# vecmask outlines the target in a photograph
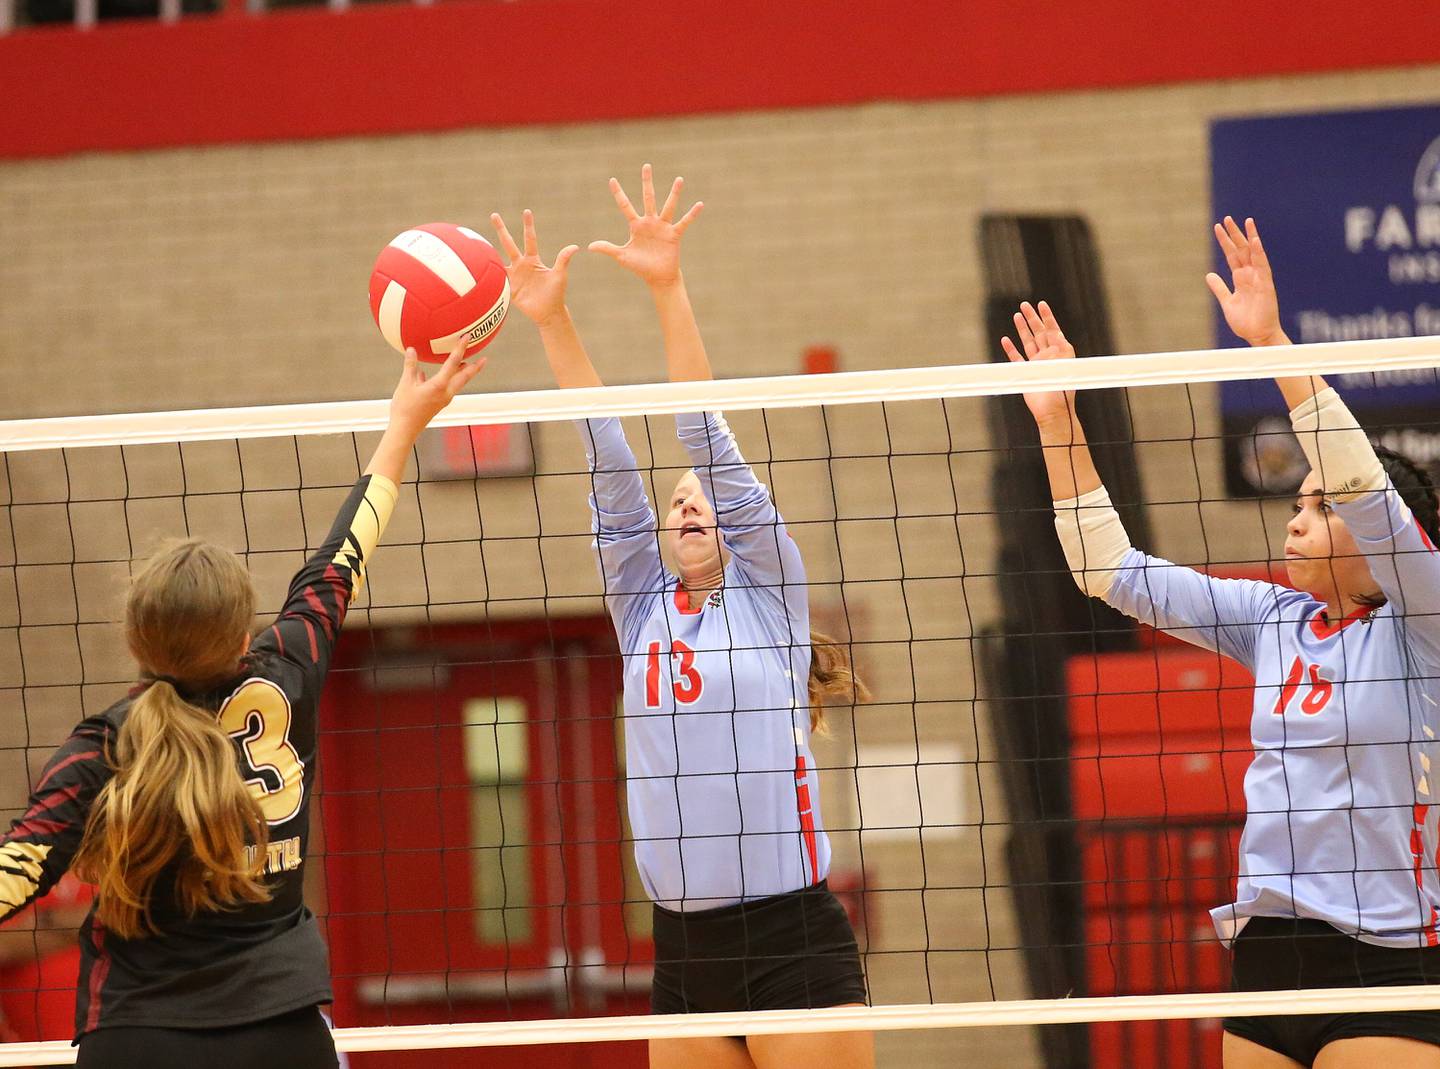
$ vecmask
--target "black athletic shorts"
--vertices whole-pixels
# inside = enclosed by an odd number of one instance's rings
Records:
[[[1233,945],[1233,990],[1244,991],[1410,985],[1440,982],[1440,947],[1393,948],[1373,945],[1346,935],[1326,923],[1307,919],[1256,917],[1248,922]],[[1223,1029],[1309,1066],[1327,1043],[1348,1038],[1381,1036],[1407,1038],[1440,1046],[1440,1010],[1224,1018]]]
[[[844,909],[823,881],[807,889],[712,910],[680,913],[654,906],[655,973],[651,1001],[653,1014],[815,1008],[866,1002],[867,994],[855,937]]]
[[[77,1069],[267,1069],[335,1069],[339,1061],[330,1031],[318,1008],[313,1006],[245,1025],[207,1029],[183,1029],[125,1026],[106,1027],[86,1034],[79,1041]]]

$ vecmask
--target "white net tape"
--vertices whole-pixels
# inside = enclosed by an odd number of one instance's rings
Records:
[[[395,1051],[713,1037],[863,1031],[885,1032],[918,1029],[1213,1018],[1228,1015],[1261,1016],[1440,1009],[1440,985],[1407,987],[1085,998],[1008,1001],[1000,1003],[933,1004],[723,1013],[640,1016],[337,1029],[333,1035],[340,1052]],[[0,1044],[0,1067],[75,1064],[77,1051],[67,1042]]]
[[[1321,343],[1264,349],[1263,364],[1246,348],[1116,356],[1063,363],[990,364],[679,383],[667,383],[501,394],[474,393],[458,399],[433,422],[434,427],[666,414],[712,409],[733,411],[1003,395],[1042,390],[1115,388],[1261,379],[1291,375],[1397,371],[1435,367],[1440,361],[1440,339],[1423,337],[1370,341]],[[0,452],[368,431],[384,429],[389,402],[370,401],[56,418],[0,422]]]

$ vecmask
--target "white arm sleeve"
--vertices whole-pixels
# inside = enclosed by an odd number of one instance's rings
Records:
[[[1290,413],[1293,428],[1312,470],[1320,475],[1324,493],[1341,502],[1352,500],[1364,492],[1382,489],[1386,484],[1384,471],[1368,438],[1333,388],[1326,388],[1298,406]]]
[[[1104,599],[1109,592],[1120,564],[1132,547],[1129,539],[1104,485],[1078,497],[1054,502],[1056,528],[1066,559],[1077,585],[1088,595]]]

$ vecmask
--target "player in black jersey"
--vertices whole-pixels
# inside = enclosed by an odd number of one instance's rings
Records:
[[[393,506],[408,455],[420,431],[483,366],[483,359],[465,365],[459,348],[427,381],[411,351],[390,406],[389,426],[321,547],[295,576],[279,618],[251,641],[255,592],[235,554],[191,539],[162,551],[134,578],[127,605],[126,638],[143,676],[125,699],[80,723],[47,764],[24,812],[0,842],[0,922],[46,892],[71,866],[98,886],[96,902],[82,929],[76,1028],[81,1068],[308,1069],[337,1065],[335,1047],[317,1006],[331,1001],[327,953],[315,919],[301,900],[309,804],[315,776],[318,701],[335,640]]]

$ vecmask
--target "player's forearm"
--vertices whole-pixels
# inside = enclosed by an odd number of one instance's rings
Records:
[[[418,431],[413,431],[406,427],[391,425],[385,431],[365,469],[365,473],[384,477],[397,486],[402,482],[407,462],[418,435]]]
[[[562,388],[599,387],[603,383],[590,360],[567,307],[558,314],[537,324],[546,356],[558,386]]]
[[[1278,378],[1275,381],[1283,396],[1288,409],[1294,409],[1307,400],[1328,387],[1325,381],[1321,376],[1301,376]],[[1253,347],[1265,347],[1294,344],[1282,328],[1278,330],[1262,341],[1251,341]]]
[[[705,381],[714,377],[682,276],[667,285],[652,287],[652,293],[660,323],[670,382]]]
[[[1056,531],[1072,575],[1080,589],[1088,595],[1107,600],[1118,569],[1131,548],[1129,538],[1094,465],[1080,422],[1072,411],[1070,415],[1038,424],[1055,510]]]
[[[1058,501],[1073,499],[1100,488],[1102,484],[1091,455],[1080,420],[1072,414],[1070,417],[1037,424],[1053,500]]]

